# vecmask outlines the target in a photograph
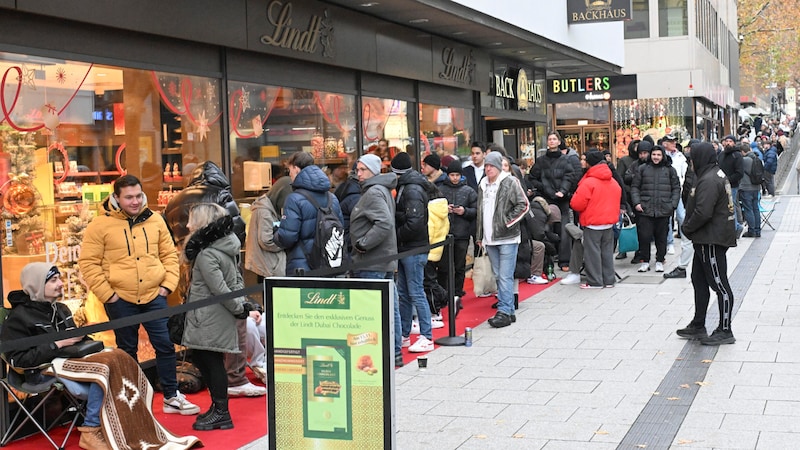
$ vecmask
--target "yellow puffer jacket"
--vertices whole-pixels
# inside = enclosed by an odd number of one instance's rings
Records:
[[[86,228],[82,244],[79,265],[83,277],[91,290],[101,302],[106,303],[115,293],[123,300],[136,304],[148,303],[157,297],[160,285],[173,292],[177,286],[179,278],[178,256],[169,231],[163,218],[149,209],[144,200],[141,212],[136,217],[130,218],[110,196],[105,200],[99,214]]]
[[[428,231],[429,241],[431,244],[438,243],[446,239],[450,229],[450,225],[448,211],[448,204],[446,198],[438,198],[428,202]],[[441,260],[443,254],[444,246],[440,246],[430,250],[428,256],[428,261],[437,262]]]

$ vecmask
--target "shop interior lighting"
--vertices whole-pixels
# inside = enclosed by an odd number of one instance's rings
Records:
[[[365,2],[367,3],[363,3],[359,6],[367,8],[379,5],[379,3],[377,2]]]
[[[409,20],[409,23],[414,24],[420,24],[429,22],[429,19],[425,18],[421,18],[417,19]]]

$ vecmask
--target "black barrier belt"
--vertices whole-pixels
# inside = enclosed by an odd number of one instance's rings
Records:
[[[0,342],[0,353],[30,348],[43,344],[60,340],[139,324],[171,316],[180,313],[217,304],[223,301],[256,293],[262,291],[262,285],[253,285],[239,290],[193,302],[121,318],[102,323],[54,333],[50,333],[23,338],[7,342]],[[347,272],[400,259],[417,254],[426,253],[431,249],[449,244],[452,240],[448,239],[428,246],[419,247],[403,252],[363,261],[345,267],[318,269],[302,273],[302,277],[324,277],[343,274]],[[125,301],[121,299],[117,301]]]

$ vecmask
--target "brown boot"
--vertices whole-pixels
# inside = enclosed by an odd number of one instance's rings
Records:
[[[104,437],[100,427],[80,427],[76,428],[81,432],[79,447],[86,450],[110,450],[110,447]]]

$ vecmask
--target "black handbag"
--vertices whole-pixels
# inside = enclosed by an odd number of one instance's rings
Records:
[[[182,312],[173,315],[169,317],[167,325],[168,325],[168,331],[170,339],[173,343],[178,345],[182,345],[182,341],[185,328],[186,312]]]
[[[58,349],[58,356],[65,358],[79,358],[102,351],[104,349],[104,345],[102,341],[95,341],[91,340],[89,341],[84,341]]]

